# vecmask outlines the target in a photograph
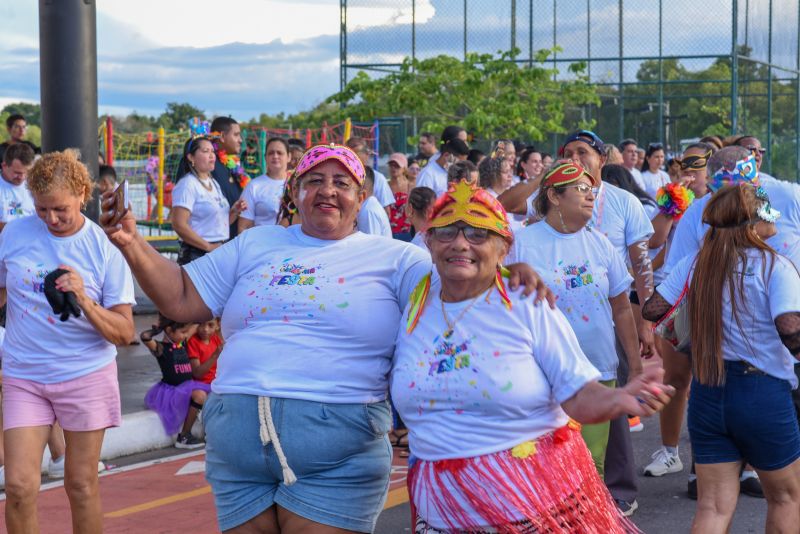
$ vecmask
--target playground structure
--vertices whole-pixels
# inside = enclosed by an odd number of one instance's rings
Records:
[[[132,209],[141,232],[152,242],[165,242],[167,251],[173,250],[175,238],[169,219],[169,213],[172,203],[171,195],[174,184],[180,177],[176,175],[185,144],[192,134],[188,131],[167,132],[162,128],[155,132],[127,134],[114,132],[113,120],[109,117],[101,125],[98,133],[101,150],[107,164],[114,166],[119,180],[128,179]],[[375,148],[376,165],[378,150],[377,141],[380,137],[380,127],[377,121],[372,124],[354,124],[349,119],[333,125],[324,124],[317,128],[294,130],[266,128],[256,125],[242,124],[242,160],[245,165],[245,155],[254,165],[250,178],[266,173],[266,141],[272,137],[301,139],[306,148],[322,143],[343,143],[353,136],[362,137]]]

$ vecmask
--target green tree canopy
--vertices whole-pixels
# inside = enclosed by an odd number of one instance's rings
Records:
[[[159,116],[157,122],[167,130],[178,131],[182,131],[188,129],[188,121],[195,117],[204,120],[206,117],[202,110],[188,103],[169,102],[166,106],[166,111]]]
[[[421,60],[406,58],[398,71],[379,78],[372,78],[360,71],[346,86],[343,91],[330,97],[327,102],[340,104],[339,118],[348,116],[357,121],[371,121],[377,117],[414,115],[422,120],[423,130],[439,131],[448,124],[459,124],[477,136],[489,139],[507,137],[541,140],[551,133],[565,131],[564,116],[568,107],[599,103],[599,98],[584,73],[586,64],[574,64],[569,67],[570,79],[566,81],[555,81],[556,69],[544,67],[543,63],[552,51],[542,49],[531,64],[514,62],[519,49],[495,55],[469,53],[465,60],[443,55]],[[581,123],[584,128],[592,126],[589,121]]]

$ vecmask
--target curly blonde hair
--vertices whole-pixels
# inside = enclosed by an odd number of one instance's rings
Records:
[[[35,162],[27,179],[27,185],[32,194],[48,194],[55,191],[66,191],[82,199],[82,205],[86,205],[92,197],[94,185],[89,175],[88,169],[79,161],[76,151],[68,149],[61,152],[51,152],[44,155]]]

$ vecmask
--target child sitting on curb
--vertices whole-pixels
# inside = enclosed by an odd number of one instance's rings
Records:
[[[179,431],[175,447],[185,449],[194,449],[202,446],[203,442],[192,435],[191,430],[210,390],[210,385],[193,380],[192,367],[185,346],[186,342],[197,326],[193,323],[179,323],[159,314],[159,324],[141,333],[140,337],[142,341],[156,358],[162,373],[162,380],[155,384],[146,394],[145,403],[148,408],[157,412],[168,435],[172,435]],[[157,341],[152,338],[163,331],[162,341]]]

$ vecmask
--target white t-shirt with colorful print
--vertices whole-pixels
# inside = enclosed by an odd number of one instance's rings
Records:
[[[545,221],[540,221],[516,233],[513,251],[514,261],[527,263],[536,270],[556,296],[559,309],[564,313],[576,335],[583,351],[591,362],[601,373],[601,380],[611,380],[616,378],[618,359],[615,348],[615,328],[609,299],[626,292],[633,280],[629,274],[623,260],[605,236],[594,230],[586,228],[571,234],[564,234],[556,231]]]
[[[254,222],[255,226],[277,224],[277,216],[279,212],[285,184],[284,180],[271,178],[267,175],[262,175],[249,182],[242,193],[241,198],[246,201],[247,207],[239,216]]]
[[[443,316],[439,282],[434,278],[421,317],[415,329],[409,334],[404,326],[399,330],[391,379],[391,394],[394,405],[410,430],[410,448],[414,456],[424,460],[435,460],[473,457],[509,449],[522,442],[534,439],[566,424],[568,419],[560,404],[569,399],[590,381],[599,379],[600,375],[583,353],[573,332],[563,314],[544,304],[535,305],[532,297],[522,298],[521,290],[509,293],[512,304],[511,311],[506,308],[495,288],[474,300],[443,304],[450,322],[455,324],[450,338],[445,336],[449,328]],[[408,317],[409,305],[404,314],[404,319]]]
[[[0,222],[6,223],[19,218],[35,214],[35,209],[32,195],[24,182],[19,185],[12,185],[0,176]]]
[[[627,261],[629,257],[628,248],[635,243],[648,240],[654,232],[654,228],[641,203],[634,195],[613,185],[606,183],[601,183],[595,199],[592,217],[589,225],[598,230],[606,236],[619,254]],[[529,198],[528,209],[528,215],[533,216],[537,215],[532,205],[536,195]]]
[[[40,218],[32,216],[11,221],[0,234],[0,287],[5,287],[8,293],[7,329],[3,347],[3,374],[10,377],[21,378],[43,383],[61,382],[84,376],[109,364],[117,356],[116,346],[104,339],[83,313],[79,318],[71,316],[63,323],[53,312],[44,294],[44,278],[62,264],[73,268],[82,277],[87,295],[105,308],[123,304],[135,304],[132,275],[121,253],[111,243],[101,228],[86,217],[79,232],[67,237],[54,237]]]
[[[411,244],[356,232],[341,240],[322,240],[306,235],[299,224],[288,228],[277,226],[258,226],[184,267],[205,303],[215,316],[222,316],[222,331],[226,344],[218,362],[217,375],[211,390],[220,393],[236,393],[334,403],[367,403],[385,399],[392,354],[403,308],[416,284],[432,268],[430,255]]]

